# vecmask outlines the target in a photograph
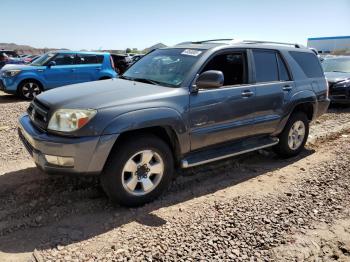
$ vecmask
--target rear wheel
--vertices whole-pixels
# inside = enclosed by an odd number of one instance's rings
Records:
[[[40,84],[36,81],[32,80],[24,80],[19,86],[17,92],[18,96],[19,96],[24,99],[29,100],[31,100],[42,92],[42,88]]]
[[[133,139],[129,139],[117,146],[108,159],[101,177],[102,186],[109,197],[114,203],[118,203],[125,206],[139,206],[151,201],[160,195],[168,186],[171,180],[173,172],[173,157],[169,147],[165,142],[157,137],[149,135],[150,136],[141,136]]]
[[[278,145],[274,148],[276,153],[284,157],[290,157],[298,155],[304,148],[306,142],[308,137],[309,131],[309,121],[305,113],[301,112],[297,112],[292,114],[287,123],[283,131],[279,136],[280,141]]]

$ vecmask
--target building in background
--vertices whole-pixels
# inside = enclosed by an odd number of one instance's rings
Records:
[[[315,48],[320,54],[339,53],[345,53],[350,52],[350,36],[335,36],[333,37],[326,37],[308,38],[307,45],[310,48]]]

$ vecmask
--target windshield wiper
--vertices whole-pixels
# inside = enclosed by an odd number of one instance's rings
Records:
[[[135,81],[140,82],[147,83],[155,85],[159,85],[161,83],[153,80],[152,80],[144,78],[134,78],[121,75],[120,77],[119,75],[119,78],[127,80]]]
[[[338,72],[343,73],[347,73],[349,72],[341,71],[333,70],[335,71],[330,71],[333,72]]]
[[[139,82],[147,83],[155,85],[159,85],[161,83],[153,80],[152,80],[144,78],[134,78],[131,80]]]

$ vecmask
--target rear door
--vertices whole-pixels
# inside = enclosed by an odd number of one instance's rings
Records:
[[[89,54],[77,54],[77,62],[76,73],[77,80],[76,80],[78,83],[98,80],[100,77],[100,73],[102,69],[102,65],[104,57],[103,55]]]
[[[255,104],[255,122],[253,131],[253,135],[270,134],[276,130],[280,121],[283,116],[283,109],[285,102],[294,86],[294,84],[291,78],[289,71],[283,58],[279,52],[274,50],[254,49],[251,52],[255,78],[256,97]]]
[[[45,87],[48,88],[52,88],[72,84],[76,83],[75,54],[73,53],[59,53],[52,58],[51,61],[54,61],[56,64],[52,66],[48,67],[44,70],[44,76],[46,84]]]

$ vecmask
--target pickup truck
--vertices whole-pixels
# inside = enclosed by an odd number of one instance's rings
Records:
[[[158,197],[168,186],[177,168],[188,168],[252,151],[270,147],[282,157],[293,157],[302,151],[308,137],[310,122],[324,113],[329,105],[327,81],[319,61],[315,54],[308,49],[296,44],[254,41],[207,40],[198,42],[189,42],[152,51],[134,64],[118,78],[102,81],[78,84],[51,90],[35,97],[25,114],[20,118],[19,135],[38,167],[49,173],[99,175],[103,188],[112,201],[127,206],[140,206]]]

